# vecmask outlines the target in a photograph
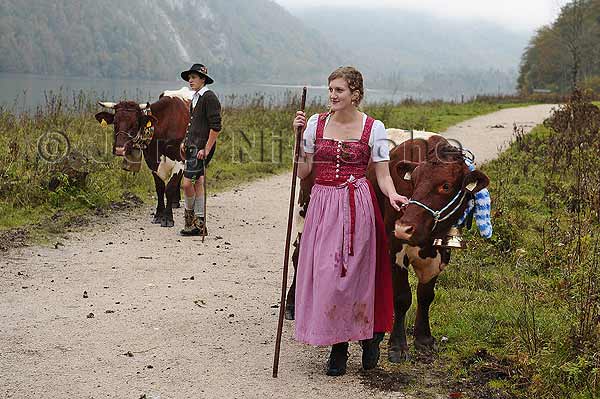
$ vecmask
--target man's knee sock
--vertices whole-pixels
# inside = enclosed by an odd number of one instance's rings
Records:
[[[195,206],[195,197],[193,196],[188,196],[184,194],[185,209],[188,210],[194,210]]]
[[[194,208],[196,216],[199,217],[204,218],[204,208],[205,200],[203,195],[201,196],[196,196],[195,199]]]

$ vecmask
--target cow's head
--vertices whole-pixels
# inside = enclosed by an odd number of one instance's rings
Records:
[[[489,179],[485,174],[477,170],[471,172],[465,163],[461,150],[446,143],[438,146],[429,152],[427,160],[421,163],[407,162],[401,162],[396,165],[398,176],[411,183],[413,187],[410,203],[404,207],[395,223],[395,236],[411,245],[418,246],[426,246],[431,243],[433,239],[443,237],[449,229],[463,214],[472,195],[489,185]]]
[[[146,108],[149,104],[140,104],[130,101],[122,101],[118,103],[106,102],[99,102],[98,104],[106,108],[113,109],[115,113],[104,111],[94,114],[97,121],[102,124],[111,124],[114,126],[113,147],[113,154],[119,156],[124,156],[130,153],[132,148],[134,139],[142,129],[149,127],[155,124],[157,120],[154,116],[145,114],[141,111]]]

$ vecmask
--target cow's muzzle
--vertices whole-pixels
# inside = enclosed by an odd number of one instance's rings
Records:
[[[114,154],[114,155],[119,156],[125,156],[125,147],[115,147]]]
[[[395,227],[394,232],[395,237],[401,240],[406,241],[411,241],[412,238],[415,231],[415,227],[412,225],[404,224],[399,221],[401,220],[397,220],[395,223]]]

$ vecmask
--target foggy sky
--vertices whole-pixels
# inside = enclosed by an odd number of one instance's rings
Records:
[[[569,2],[565,0],[371,0],[367,1],[361,0],[310,0],[273,0],[291,11],[307,7],[320,6],[337,6],[361,8],[390,7],[414,11],[421,11],[433,14],[438,17],[461,18],[477,18],[495,22],[513,30],[525,31],[532,31],[553,21],[560,11],[560,7]]]

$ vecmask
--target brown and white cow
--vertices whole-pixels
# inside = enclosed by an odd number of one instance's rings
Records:
[[[159,100],[151,104],[140,104],[130,101],[122,101],[118,103],[106,102],[98,102],[101,106],[114,110],[114,112],[103,111],[96,114],[95,118],[102,124],[110,124],[114,125],[113,148],[113,155],[127,157],[136,150],[137,140],[144,135],[144,129],[152,126],[154,130],[151,140],[142,147],[145,161],[148,167],[152,170],[157,196],[157,206],[154,216],[153,223],[166,227],[174,227],[172,208],[179,206],[181,177],[183,173],[179,147],[185,136],[189,118],[189,107],[191,96],[188,89],[184,87],[177,91],[166,91],[160,95]]]
[[[489,178],[479,170],[470,171],[465,163],[462,150],[450,144],[444,137],[434,134],[426,134],[421,138],[408,139],[396,146],[390,153],[389,167],[397,192],[409,198],[410,202],[399,212],[393,209],[378,187],[373,167],[369,169],[368,176],[376,190],[378,201],[383,214],[386,230],[389,234],[390,254],[393,271],[394,308],[395,318],[393,330],[390,336],[388,355],[390,361],[399,362],[408,358],[408,346],[406,337],[405,316],[412,303],[412,296],[408,278],[408,266],[412,266],[418,278],[416,319],[413,332],[416,349],[432,349],[436,343],[430,331],[429,308],[434,298],[434,289],[437,277],[450,260],[450,249],[433,247],[433,239],[445,237],[449,230],[463,214],[472,195],[489,184]],[[401,140],[388,131],[389,138],[397,143]]]
[[[470,171],[465,163],[461,149],[451,145],[446,139],[435,133],[394,129],[387,129],[391,149],[389,167],[397,192],[411,199],[411,203],[398,212],[391,207],[387,198],[379,189],[373,166],[369,167],[367,175],[375,189],[388,236],[392,268],[395,320],[389,343],[388,358],[393,362],[399,362],[408,358],[408,346],[406,338],[405,316],[412,303],[412,294],[408,279],[408,267],[412,266],[418,278],[417,297],[418,302],[417,315],[413,332],[417,349],[430,349],[434,347],[435,341],[431,334],[429,323],[429,307],[434,298],[434,288],[437,277],[449,262],[451,250],[433,247],[433,239],[444,237],[450,228],[464,212],[469,198],[476,192],[486,187],[490,180],[480,171]],[[312,175],[301,181],[298,215],[302,218],[306,211],[313,182]],[[295,275],[286,300],[286,319],[294,319]],[[301,230],[299,230],[293,257],[294,268],[296,269]],[[434,212],[443,210],[436,218]]]
[[[300,181],[298,200],[294,212],[296,238],[294,244],[294,251],[292,255],[292,259],[294,270],[293,280],[286,297],[285,319],[289,320],[294,320],[295,316],[295,300],[296,274],[298,262],[300,241],[304,226],[304,220],[309,203],[312,187],[314,183],[314,168],[310,175]],[[433,135],[438,134],[422,131],[411,131],[391,128],[387,129],[390,151],[398,144],[413,138],[428,138]]]

